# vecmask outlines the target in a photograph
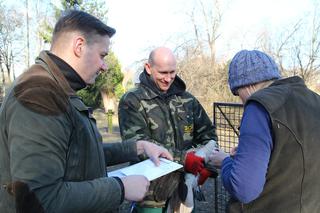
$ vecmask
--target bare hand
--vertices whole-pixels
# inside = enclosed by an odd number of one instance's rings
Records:
[[[169,151],[163,147],[157,145],[153,143],[146,141],[140,140],[138,141],[137,142],[137,146],[138,154],[146,153],[145,154],[151,159],[149,160],[153,161],[157,166],[161,164],[160,163],[159,157],[168,158],[166,159],[173,160],[173,158]]]
[[[230,156],[235,156],[237,152],[237,147],[238,149],[237,145],[236,147],[231,148],[230,152]]]
[[[124,196],[126,200],[135,201],[142,201],[145,196],[149,188],[150,183],[146,177],[141,175],[129,175],[131,176],[127,176],[120,179],[122,180],[124,186],[125,196]]]
[[[222,150],[215,149],[217,150],[213,150],[213,151],[209,156],[209,164],[210,164],[218,168],[220,168],[223,160],[227,157],[231,156],[230,155],[226,153]]]

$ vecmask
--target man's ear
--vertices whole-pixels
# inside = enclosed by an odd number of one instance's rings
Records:
[[[145,63],[145,67],[144,65],[145,69],[150,76],[151,74],[151,65],[149,63]]]
[[[82,55],[84,48],[85,43],[86,41],[83,36],[76,36],[73,40],[73,51],[75,55],[75,56],[80,57]]]

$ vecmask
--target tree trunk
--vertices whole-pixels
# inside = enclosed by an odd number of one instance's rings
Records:
[[[115,97],[112,95],[107,94],[105,91],[100,91],[103,103],[104,109],[107,114],[108,110],[112,110],[114,113],[115,109]]]
[[[3,68],[1,63],[1,59],[0,61],[0,69],[2,76],[2,84],[0,90],[0,94],[1,92],[0,97],[0,102],[2,102],[2,99],[5,95],[5,76]]]
[[[105,91],[100,91],[101,94],[104,107],[104,109],[107,115],[108,129],[108,133],[110,133],[110,135],[113,131],[113,116],[115,113],[115,97],[112,95],[107,94]]]
[[[29,31],[29,10],[28,12],[29,8],[29,0],[26,0],[25,5],[26,3],[26,26],[27,24],[26,28],[27,32],[26,33],[27,37],[26,39],[27,47],[27,51],[26,62],[28,68],[30,65],[29,61],[30,57],[30,46]]]

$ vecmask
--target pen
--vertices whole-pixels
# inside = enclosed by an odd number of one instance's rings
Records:
[[[132,213],[136,205],[136,202],[133,201],[131,204],[130,211],[130,213]]]

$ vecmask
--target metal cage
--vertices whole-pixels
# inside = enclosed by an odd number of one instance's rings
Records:
[[[239,134],[239,129],[242,116],[243,112],[243,105],[235,103],[214,103],[213,108],[213,121],[217,131],[219,147],[223,149],[224,151],[229,153],[233,147],[237,146],[238,142]],[[215,179],[214,184],[215,193],[214,200],[215,213],[222,213],[226,212],[226,207],[229,199],[229,195],[224,188],[221,182],[221,178],[219,177]]]

